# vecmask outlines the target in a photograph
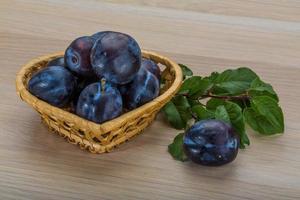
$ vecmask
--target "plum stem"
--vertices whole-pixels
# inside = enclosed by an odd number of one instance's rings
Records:
[[[104,93],[105,89],[106,80],[107,79],[103,78],[101,80],[101,92]]]
[[[198,98],[198,100],[201,100],[207,98],[216,98],[226,100],[242,100],[243,102],[251,99],[250,98],[250,97],[248,93],[247,92],[244,94],[233,96],[223,96],[215,95],[210,92],[207,92],[209,93],[203,95]],[[183,93],[181,94],[176,94],[176,96],[180,96],[180,95],[182,96],[189,97],[189,94],[187,93]]]
[[[235,96],[218,96],[213,94],[209,92],[209,93],[200,97],[199,100],[201,99],[208,98],[216,98],[226,100],[241,100],[243,101],[250,100],[250,96],[247,93]]]

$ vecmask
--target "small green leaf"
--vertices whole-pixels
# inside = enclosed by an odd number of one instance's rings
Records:
[[[207,92],[213,85],[209,79],[203,79],[198,83],[197,87],[197,91],[196,89],[195,92],[188,94],[190,95],[192,99],[197,99],[205,94],[207,94]]]
[[[172,101],[171,101],[167,103],[162,110],[169,123],[175,128],[178,129],[184,129],[186,125],[181,118],[180,114],[175,105]]]
[[[268,96],[259,96],[252,99],[251,100],[251,108],[247,108],[244,112],[244,116],[248,124],[256,131],[262,134],[266,135],[270,135],[278,133],[283,133],[284,129],[284,120],[282,111],[278,104],[278,102],[272,98]]]
[[[214,113],[208,110],[204,107],[203,106],[198,104],[198,105],[193,106],[192,108],[192,112],[196,114],[197,115],[197,119],[200,120],[206,119],[210,119],[214,118]]]
[[[237,104],[233,102],[229,101],[225,101],[220,99],[212,98],[207,102],[207,104],[206,105],[209,110],[215,111],[217,108],[218,107],[223,105],[225,107],[230,119],[230,121],[232,125],[239,135],[240,137],[240,148],[245,148],[246,143],[248,146],[250,143],[250,141],[245,131],[245,124],[243,115],[241,107]]]
[[[239,148],[244,149],[245,149],[245,144],[250,145],[250,139],[249,139],[247,134],[245,133],[246,134],[241,134],[240,137],[240,144]]]
[[[206,77],[211,81],[214,82],[218,77],[220,74],[217,72],[213,72],[209,75],[211,76]]]
[[[193,77],[186,79],[183,83],[178,93],[176,94],[188,94],[192,93],[192,94],[197,92],[198,90],[198,86],[201,82],[202,79],[201,76],[193,76]]]
[[[191,95],[197,92],[198,90],[198,88],[201,83],[202,78],[199,76],[193,76],[193,77],[186,79],[182,85],[178,93],[179,94],[187,94]]]
[[[230,124],[231,124],[231,121],[228,113],[224,105],[221,105],[217,107],[215,113],[215,117],[216,119],[224,121]]]
[[[183,139],[184,133],[180,133],[174,138],[173,143],[169,144],[168,149],[169,153],[171,154],[173,158],[180,161],[184,161],[188,160],[188,159],[183,150]]]
[[[178,93],[179,94],[185,94],[191,97],[191,98],[195,99],[201,96],[207,92],[212,86],[212,84],[210,80],[208,79],[203,79],[199,76],[193,76],[193,77],[186,79],[182,85]]]
[[[189,108],[190,106],[188,100],[186,96],[178,95],[179,96],[175,96],[172,100],[176,106],[181,106],[185,108]]]
[[[235,130],[236,130],[240,137],[240,148],[245,148],[245,145],[250,145],[250,141],[245,131],[245,123],[241,107],[239,106],[235,103],[228,101],[225,105],[227,111],[230,117],[231,123]]]
[[[248,107],[250,107],[250,99],[244,99],[242,100],[236,99],[232,100],[230,100],[230,101],[235,103],[239,105],[242,109],[243,110]]]
[[[276,93],[273,89],[273,87],[269,84],[264,82],[258,78],[256,78],[251,84],[251,86],[248,92],[250,96],[250,97],[263,96],[268,96],[272,98],[278,102],[278,97]]]
[[[226,70],[223,72],[219,74],[214,74],[213,81],[214,85],[212,89],[212,93],[216,95],[235,95],[240,94],[244,92],[248,89],[249,89],[252,81],[258,77],[251,69],[247,68],[238,68],[238,69],[231,70],[233,69]]]
[[[199,105],[199,101],[195,99],[192,99],[188,98],[188,101],[191,107],[198,105]]]
[[[174,104],[180,115],[180,117],[184,125],[184,129],[185,127],[186,129],[187,123],[191,118],[192,120],[191,107],[187,98],[184,96],[178,95],[180,96],[175,96],[172,101],[173,101]]]
[[[186,65],[178,63],[180,64],[177,64],[181,67],[183,75],[183,79],[185,79],[186,76],[192,76],[193,74],[192,70],[187,67]]]
[[[226,104],[225,103],[225,101],[217,98],[212,98],[208,101],[207,101],[206,105],[207,109],[214,111],[215,111],[215,110],[218,106]]]

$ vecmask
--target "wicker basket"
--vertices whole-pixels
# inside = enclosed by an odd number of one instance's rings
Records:
[[[52,130],[68,140],[70,143],[77,144],[83,149],[86,149],[93,153],[98,153],[109,152],[115,147],[141,132],[144,129],[153,121],[158,112],[172,97],[176,93],[180,86],[182,81],[182,73],[180,68],[177,64],[165,57],[149,51],[143,51],[143,57],[150,59],[165,66],[162,76],[166,81],[164,86],[161,90],[161,94],[152,101],[132,111],[126,113],[112,120],[99,124],[86,120],[63,109],[58,108],[43,101],[32,95],[27,89],[27,84],[32,74],[45,66],[49,60],[50,60],[63,55],[63,52],[61,52],[44,56],[31,60],[30,62],[23,66],[19,73],[17,74],[16,83],[17,92],[21,99],[25,101],[33,107],[40,115],[43,122]]]

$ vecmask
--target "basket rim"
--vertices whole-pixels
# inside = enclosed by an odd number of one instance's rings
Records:
[[[104,133],[112,129],[117,126],[121,123],[126,123],[127,120],[133,117],[137,117],[146,112],[157,105],[165,104],[166,100],[171,98],[179,89],[182,82],[182,73],[181,69],[178,64],[166,57],[151,51],[142,50],[143,57],[154,58],[158,60],[164,62],[161,64],[168,65],[173,68],[175,74],[175,78],[171,86],[162,94],[157,97],[151,101],[133,110],[127,112],[123,114],[118,117],[100,124],[90,121],[80,117],[75,114],[54,106],[36,97],[29,92],[26,87],[22,80],[28,70],[35,66],[39,62],[46,59],[53,58],[64,55],[62,51],[42,56],[36,58],[31,60],[24,65],[17,74],[16,79],[16,88],[17,92],[21,99],[25,101],[37,110],[38,107],[44,107],[43,111],[51,113],[55,113],[60,116],[64,116],[64,118],[68,118],[68,121],[72,121],[76,124],[78,123],[82,124],[83,123],[90,129],[98,132],[100,128]]]

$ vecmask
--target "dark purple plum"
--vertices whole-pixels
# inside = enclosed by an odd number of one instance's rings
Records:
[[[64,57],[62,56],[63,57],[58,57],[49,61],[47,64],[47,67],[52,66],[61,66],[65,67]]]
[[[107,32],[101,37],[96,41],[91,51],[91,63],[95,72],[99,77],[103,77],[107,80],[113,83],[118,84],[125,84],[133,80],[135,76],[138,72],[141,64],[141,50],[137,42],[130,36],[122,33],[114,32]]]
[[[128,84],[122,85],[118,85],[117,87],[121,95],[124,96],[126,93],[128,89],[128,87],[130,84],[129,82]]]
[[[98,79],[93,77],[94,78],[84,79],[79,79],[78,82],[77,87],[76,87],[72,98],[70,104],[71,110],[72,112],[76,112],[76,108],[77,104],[80,94],[83,90],[86,87],[91,84],[99,81]]]
[[[122,97],[118,90],[114,87],[112,87],[109,83],[104,84],[104,88],[102,88],[102,84],[99,82],[88,85],[82,92],[79,97],[76,109],[76,114],[86,119],[97,123],[101,123],[110,120],[119,116],[122,112]]]
[[[120,86],[119,90],[120,90],[123,96],[123,100],[124,104],[127,109],[131,110],[140,106],[150,101],[155,98],[159,95],[159,81],[151,72],[141,67],[139,71],[132,82],[126,85],[122,86]]]
[[[183,147],[186,155],[194,162],[202,165],[213,166],[218,166],[226,164],[233,161],[236,157],[238,152],[239,143],[239,139],[236,133],[232,127],[228,124],[222,121],[218,120],[210,119],[212,120],[203,120],[196,123],[186,132],[183,140]]]
[[[152,60],[143,58],[142,60],[141,67],[143,67],[149,71],[157,77],[160,82],[161,76],[161,72],[159,66],[154,62]]]
[[[31,93],[37,97],[47,102],[52,105],[59,107],[63,107],[67,105],[70,101],[72,97],[76,87],[77,83],[77,78],[70,72],[65,68],[61,66],[50,66],[39,71],[31,77],[28,84],[28,88]]]
[[[91,38],[94,42],[99,39],[103,37],[105,34],[111,32],[109,31],[100,31],[102,32],[98,32],[90,36]]]
[[[67,66],[70,70],[80,76],[87,77],[93,76],[94,74],[90,61],[90,53],[93,46],[94,42],[91,38],[87,36],[83,36],[76,39],[72,42],[66,50],[65,53],[64,59]]]

